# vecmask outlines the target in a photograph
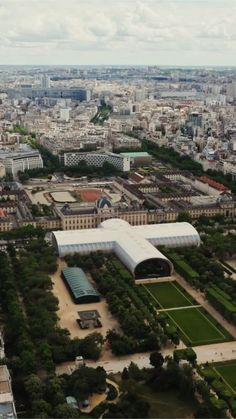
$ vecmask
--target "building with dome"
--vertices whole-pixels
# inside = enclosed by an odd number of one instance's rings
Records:
[[[95,251],[114,252],[121,261],[133,275],[137,279],[151,277],[171,276],[173,269],[173,265],[155,246],[179,247],[188,246],[198,246],[200,242],[199,234],[191,224],[185,222],[179,223],[158,224],[146,225],[132,226],[127,222],[121,219],[111,218],[101,223],[98,228],[94,229],[63,231],[53,231],[53,242],[61,258],[68,254],[78,253],[85,254]]]
[[[105,196],[101,196],[101,197],[97,199],[96,204],[95,204],[97,209],[107,209],[112,207],[112,205],[109,199]]]

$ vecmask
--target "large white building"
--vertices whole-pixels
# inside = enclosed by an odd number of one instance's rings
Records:
[[[43,168],[43,161],[39,151],[35,150],[31,151],[7,152],[0,152],[0,164],[4,165],[7,174],[11,174],[14,178],[19,171],[23,172],[28,169]]]
[[[42,89],[46,89],[50,88],[50,77],[48,75],[44,74],[45,75],[42,75],[41,81],[41,85]]]
[[[126,172],[130,170],[130,158],[126,156],[120,154],[110,153],[109,152],[105,153],[95,153],[88,152],[90,153],[82,152],[83,153],[75,152],[65,152],[64,155],[64,166],[74,166],[78,165],[82,161],[86,161],[87,164],[91,166],[102,167],[105,162],[107,162],[111,164],[120,171]]]
[[[113,251],[136,278],[162,276],[167,276],[171,275],[173,268],[172,263],[154,246],[163,245],[168,247],[189,246],[198,246],[200,243],[200,238],[198,233],[194,227],[188,223],[176,223],[133,226],[121,219],[111,219],[105,221],[96,229],[65,231],[57,231],[53,232],[53,241],[58,250],[59,256],[63,257],[66,255],[76,253],[87,253],[95,251]]]

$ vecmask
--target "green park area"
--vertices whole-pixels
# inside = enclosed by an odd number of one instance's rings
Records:
[[[160,312],[168,316],[170,320],[170,325],[176,328],[180,337],[187,346],[195,346],[227,341],[232,339],[231,335],[194,300],[175,280],[171,282],[163,282],[152,284],[145,284],[143,287],[153,300],[157,309],[160,309]]]
[[[173,282],[163,282],[152,284],[143,285],[148,293],[152,295],[152,297],[155,301],[158,307],[167,309],[172,308],[183,307],[187,307],[197,303],[194,300],[184,289],[177,284],[174,280]]]
[[[203,345],[226,341],[231,340],[230,334],[222,327],[202,308],[190,308],[186,309],[179,309],[166,311],[166,312],[175,326],[176,326],[181,337],[185,344],[189,346],[194,346]]]
[[[140,384],[137,388],[137,395],[139,395],[142,400],[148,402],[150,406],[149,415],[150,418],[175,418],[173,417],[184,418],[191,417],[196,407],[194,401],[181,398],[177,391],[159,392],[153,391],[150,387],[145,384]]]
[[[213,367],[216,371],[218,375],[222,378],[224,382],[230,389],[232,391],[236,394],[236,361],[234,361],[221,364],[223,363],[213,366]]]

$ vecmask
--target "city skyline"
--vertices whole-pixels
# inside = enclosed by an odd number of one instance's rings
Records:
[[[141,65],[192,66],[235,66],[236,29],[234,24],[236,16],[236,9],[233,0],[210,0],[204,1],[188,0],[150,0],[140,1],[132,0],[119,2],[104,0],[99,2],[95,0],[82,1],[68,0],[66,4],[60,0],[44,0],[39,3],[33,0],[2,0],[0,8],[1,36],[0,59],[2,64],[11,65],[63,65],[67,64],[76,65]]]

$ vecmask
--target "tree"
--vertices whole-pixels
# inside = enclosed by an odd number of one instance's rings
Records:
[[[128,380],[130,377],[129,372],[127,368],[128,367],[125,367],[122,372],[122,376],[121,374],[122,380]]]
[[[101,367],[97,367],[96,369],[83,365],[75,371],[70,377],[68,385],[68,388],[70,388],[71,394],[77,399],[82,401],[88,398],[89,394],[95,393],[99,391],[105,391],[106,387],[106,374],[105,370]]]
[[[77,342],[77,349],[75,355],[75,356],[80,355],[86,358],[92,359],[94,360],[98,360],[101,354],[103,342],[104,341],[103,337],[100,333],[94,332],[87,336],[83,339],[79,340],[74,340],[75,346]]]
[[[43,394],[43,384],[41,380],[37,375],[33,374],[31,374],[27,379],[25,382],[25,389],[30,396],[31,399],[38,399],[42,398]]]
[[[44,400],[42,399],[37,399],[39,400],[34,400],[32,404],[32,412],[34,417],[37,418],[47,418],[51,416],[51,413],[52,409],[50,404]]]
[[[79,418],[80,416],[79,410],[76,409],[70,406],[66,403],[62,404],[60,404],[55,408],[53,413],[53,417],[58,418],[69,418],[67,419],[74,418]]]
[[[155,368],[159,370],[162,366],[164,362],[164,358],[163,358],[162,354],[156,351],[150,354],[150,364]]]
[[[192,218],[190,214],[187,212],[182,212],[178,214],[176,221],[179,222],[186,222],[190,223],[192,222]]]

